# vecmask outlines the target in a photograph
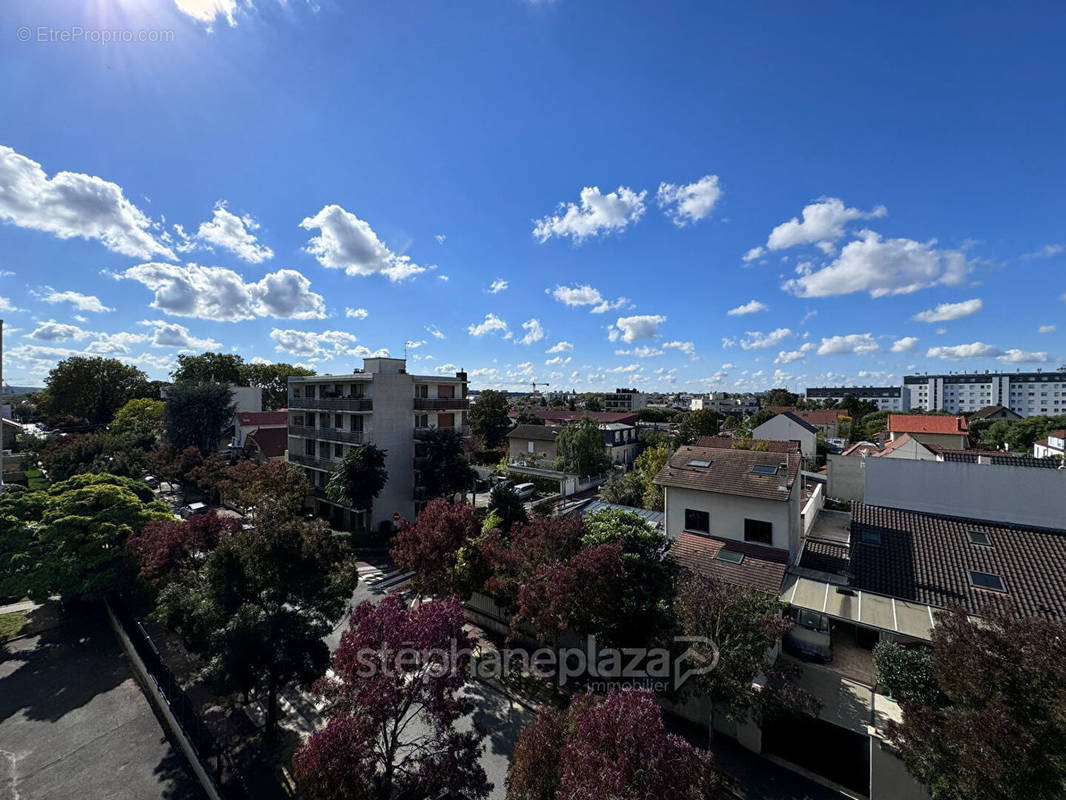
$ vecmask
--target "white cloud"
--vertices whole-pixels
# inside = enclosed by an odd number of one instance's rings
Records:
[[[637,372],[641,369],[641,365],[637,363],[606,369],[603,372],[610,373],[630,374]]]
[[[1049,361],[1048,353],[1044,351],[1036,352],[1027,352],[1015,348],[1007,350],[1004,354],[998,357],[998,360],[1005,363],[1045,363]]]
[[[7,312],[16,312],[21,310],[14,306],[10,299],[5,297],[0,297],[0,311]]]
[[[86,345],[85,351],[101,355],[117,356],[129,354],[132,346],[144,344],[152,338],[146,334],[127,332],[120,332],[115,334],[103,333],[95,334],[96,338]]]
[[[492,313],[487,313],[482,323],[470,324],[468,327],[469,334],[476,337],[480,337],[492,333],[500,333],[504,334],[504,338],[511,338],[511,333],[506,322]]]
[[[175,4],[180,11],[196,20],[205,24],[209,27],[219,18],[225,19],[231,27],[236,24],[235,15],[237,8],[237,0],[175,0]]]
[[[1052,324],[1047,325],[1043,325],[1038,328],[1038,332],[1042,334],[1053,333],[1056,329],[1056,325]]]
[[[695,346],[693,341],[676,341],[665,342],[662,346],[666,349],[675,349],[680,351],[689,356],[695,356]]]
[[[488,293],[496,294],[506,290],[509,285],[508,281],[503,279],[495,279],[489,286]]]
[[[534,318],[522,323],[522,327],[527,333],[519,340],[519,344],[530,345],[543,339],[544,337],[544,331],[542,326],[538,319]]]
[[[665,350],[650,346],[638,346],[630,349],[617,349],[614,351],[615,355],[621,355],[634,356],[640,358],[658,357],[665,354]]]
[[[598,290],[588,285],[569,287],[558,285],[553,290],[548,290],[552,297],[570,307],[592,306],[591,313],[597,314],[621,308],[629,304],[629,299],[625,297],[619,297],[614,302],[606,300]]]
[[[939,346],[927,349],[926,357],[950,360],[961,360],[975,358],[985,358],[1002,356],[1003,352],[1000,348],[980,342],[972,342],[974,343],[951,346]]]
[[[273,329],[269,336],[275,343],[275,350],[303,357],[312,360],[341,356],[376,357],[386,357],[390,354],[385,348],[373,351],[363,345],[355,346],[357,339],[354,335],[344,331],[329,330],[321,332],[294,330]]]
[[[549,366],[569,364],[572,360],[571,356],[565,357],[561,356],[556,356],[550,359],[545,360],[545,365]]]
[[[614,325],[610,327],[609,337],[611,341],[615,341],[619,338],[627,344],[642,339],[651,338],[657,334],[658,326],[666,321],[668,317],[661,315],[635,315],[627,317],[619,317]]]
[[[819,297],[846,294],[859,291],[868,291],[872,297],[909,293],[938,284],[955,285],[961,283],[972,267],[961,251],[936,250],[934,241],[923,243],[908,239],[884,239],[874,231],[863,231],[861,239],[848,243],[832,263],[816,271],[803,271],[800,277],[786,281],[781,288],[801,297]]]
[[[1066,244],[1046,244],[1041,248],[1034,252],[1024,254],[1020,257],[1027,260],[1037,258],[1048,258],[1066,252]]]
[[[657,202],[667,215],[679,228],[691,222],[695,222],[708,216],[722,195],[718,175],[706,175],[695,182],[685,185],[670,184],[661,182],[657,192]]]
[[[345,312],[345,317],[363,320],[365,319],[370,315],[366,308],[358,308],[346,307]]]
[[[619,187],[616,191],[603,195],[597,187],[584,187],[580,194],[580,203],[560,203],[557,215],[544,217],[536,222],[533,233],[534,237],[542,243],[553,237],[571,237],[573,241],[580,242],[588,237],[623,230],[640,219],[645,210],[644,199],[647,191],[637,193],[626,187]]]
[[[442,339],[446,338],[444,333],[434,324],[430,324],[425,326],[425,330],[432,335],[435,339]]]
[[[259,244],[255,235],[251,232],[259,228],[258,223],[250,215],[238,216],[227,209],[224,202],[219,202],[214,208],[212,220],[201,223],[196,236],[203,242],[229,250],[245,261],[253,263],[260,263],[273,257],[274,253],[270,248]]]
[[[734,316],[739,316],[751,314],[763,311],[769,310],[769,306],[764,303],[753,299],[749,302],[727,311],[727,315]]]
[[[91,331],[87,331],[75,325],[60,323],[54,320],[50,320],[39,324],[37,328],[27,335],[30,338],[45,341],[58,341],[83,340],[93,335]]]
[[[817,350],[818,355],[851,354],[864,355],[876,352],[880,349],[878,344],[871,334],[863,333],[823,338]]]
[[[550,354],[566,352],[572,352],[574,348],[572,343],[564,340],[558,342],[547,350],[546,353]]]
[[[409,257],[392,252],[378,237],[368,223],[336,204],[331,204],[323,207],[315,216],[306,218],[300,222],[300,227],[308,230],[319,228],[320,234],[310,239],[306,250],[317,258],[320,263],[329,268],[344,269],[347,275],[371,275],[377,273],[383,274],[392,281],[401,281],[428,270],[411,261]]]
[[[75,172],[59,172],[49,179],[39,163],[17,153],[10,147],[0,146],[0,186],[5,188],[0,194],[0,217],[18,226],[52,233],[62,239],[78,237],[98,241],[114,252],[137,258],[150,258],[155,255],[175,259],[174,252],[149,234],[152,221],[125,197],[121,187],[101,178]]]
[[[179,324],[160,320],[152,321],[146,320],[139,323],[153,330],[152,345],[159,347],[173,347],[200,350],[217,350],[222,347],[221,343],[210,338],[199,338],[191,335],[187,328]]]
[[[739,342],[741,348],[745,350],[773,348],[781,344],[783,340],[793,335],[793,332],[787,328],[779,328],[766,334],[756,331],[747,331],[744,339]],[[729,339],[730,342],[729,347],[736,343]],[[723,340],[723,346],[728,346],[725,343],[727,340]]]
[[[42,296],[43,301],[50,304],[69,303],[76,309],[80,311],[102,313],[114,311],[114,308],[104,306],[98,297],[73,291],[67,291],[59,292],[48,288],[46,294]]]
[[[745,262],[749,262],[758,259],[765,255],[766,249],[761,246],[750,248],[741,259]]]
[[[891,351],[897,353],[913,351],[919,340],[917,337],[901,337],[894,342],[891,347]]]
[[[266,275],[260,281],[246,283],[238,273],[225,268],[201,266],[193,263],[183,266],[159,263],[146,263],[128,269],[115,277],[137,280],[156,294],[151,306],[169,314],[225,321],[240,321],[262,316],[299,319],[320,319],[327,316],[323,296],[310,291],[310,281],[297,271],[284,269]]]
[[[775,227],[767,239],[766,248],[771,251],[784,249],[798,245],[834,241],[844,236],[844,225],[852,220],[882,217],[888,212],[882,205],[867,213],[859,209],[846,207],[842,201],[836,198],[824,198],[804,207],[802,211],[802,221],[795,217]]]
[[[407,348],[412,350],[417,349],[423,346],[427,343],[426,340],[417,340],[415,341],[406,341],[405,344]]]
[[[436,239],[439,244],[443,244],[446,241],[447,237],[445,234],[436,234],[434,238]]]
[[[780,351],[774,361],[775,364],[788,364],[805,358],[807,352],[814,348],[814,344],[810,342],[806,342],[796,350],[790,351]]]
[[[912,319],[916,321],[931,323],[956,320],[976,313],[982,309],[984,301],[977,298],[955,303],[940,303],[934,309],[924,310],[914,315]]]

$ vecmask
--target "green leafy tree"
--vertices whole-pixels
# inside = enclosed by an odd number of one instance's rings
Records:
[[[605,501],[620,505],[634,507],[642,507],[645,485],[638,472],[630,472],[622,475],[613,476],[604,483],[600,490],[600,495]]]
[[[610,468],[610,458],[606,451],[603,435],[596,421],[587,417],[565,427],[556,438],[556,446],[557,452],[556,467],[562,471],[581,476],[599,475]]]
[[[385,463],[386,451],[371,444],[366,444],[349,448],[342,462],[331,476],[326,486],[326,494],[332,500],[346,504],[355,509],[366,511],[368,520],[372,518],[371,514],[373,503],[388,481],[388,475]]]
[[[523,408],[515,418],[515,424],[518,425],[524,424],[531,425],[545,425],[544,420],[527,408]]]
[[[588,395],[584,401],[584,406],[587,411],[599,412],[603,410],[602,395]]]
[[[287,404],[287,382],[289,377],[314,376],[314,370],[282,362],[269,364],[249,363],[241,364],[238,369],[241,384],[262,389],[263,410],[275,410],[285,408]]]
[[[783,407],[796,407],[801,400],[800,396],[785,389],[771,389],[766,395],[763,403],[766,406]]]
[[[45,381],[45,389],[34,397],[42,416],[51,424],[83,424],[98,426],[109,424],[118,410],[129,400],[142,395],[148,377],[140,370],[115,359],[75,356],[59,362],[49,373]]]
[[[506,441],[506,436],[511,424],[508,416],[509,404],[506,394],[496,390],[483,390],[476,401],[471,407],[468,415],[471,432],[480,439],[486,449],[500,448]]]
[[[900,703],[914,703],[940,707],[943,703],[943,697],[936,682],[933,649],[923,646],[907,647],[884,639],[874,647],[873,658],[878,680],[887,694]]]
[[[486,518],[485,530],[497,528],[505,533],[509,532],[516,523],[524,524],[529,521],[525,507],[512,486],[504,484],[498,484],[490,490],[489,505],[489,514]]]
[[[680,422],[676,439],[678,444],[692,445],[702,436],[715,435],[719,432],[722,419],[722,414],[709,408],[693,411],[684,415]]]
[[[279,513],[259,516],[254,529],[236,531],[223,536],[199,569],[189,571],[161,591],[154,617],[180,635],[187,646],[205,660],[204,677],[221,693],[258,697],[266,709],[265,738],[273,741],[277,732],[279,692],[292,682],[307,686],[325,673],[330,653],[322,638],[332,630],[357,582],[356,565],[325,524]]]
[[[40,463],[52,481],[63,481],[75,475],[85,473],[108,473],[122,476],[139,478],[143,476],[148,462],[148,452],[130,438],[106,432],[84,434],[72,434],[50,437],[40,453]]]
[[[178,355],[178,366],[171,374],[176,383],[217,383],[235,385],[248,385],[242,374],[243,358],[235,354],[207,352],[198,355],[184,354]]]
[[[111,432],[128,438],[146,448],[154,447],[162,437],[163,431],[164,404],[160,399],[138,398],[127,402],[117,411],[110,425]]]
[[[217,487],[223,499],[254,519],[267,515],[279,513],[286,516],[298,516],[312,488],[303,470],[291,463],[280,461],[270,461],[259,463],[246,459],[224,467],[217,482]]]
[[[177,382],[167,391],[164,403],[164,424],[168,443],[179,451],[191,446],[195,447],[203,453],[209,453],[218,449],[228,428],[232,424],[234,409],[229,386],[221,383],[191,383]]]
[[[635,462],[635,469],[640,478],[643,487],[642,504],[645,509],[662,511],[664,507],[664,494],[662,488],[653,483],[655,477],[666,464],[672,451],[668,443],[662,442],[657,445],[644,450],[637,458]]]
[[[425,488],[427,498],[453,495],[470,489],[475,475],[465,455],[463,437],[456,429],[445,429],[422,430],[417,434],[416,449],[416,465],[420,479],[420,485]]]
[[[776,412],[768,408],[763,408],[751,415],[746,422],[746,426],[749,432],[778,415]]]

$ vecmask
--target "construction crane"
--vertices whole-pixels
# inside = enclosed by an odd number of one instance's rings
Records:
[[[541,383],[539,384],[535,381],[531,383],[532,387],[532,393],[536,395],[538,385],[544,387],[550,386],[550,383]]]

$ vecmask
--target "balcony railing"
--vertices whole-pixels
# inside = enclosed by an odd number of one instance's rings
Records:
[[[414,410],[421,411],[434,411],[465,410],[469,408],[469,400],[465,398],[416,398],[414,400]]]
[[[290,461],[301,465],[332,472],[340,465],[341,461],[334,461],[313,456],[289,452],[289,459]]]
[[[364,442],[364,431],[352,431],[333,428],[289,425],[288,430],[289,435],[293,436],[354,444],[360,444]]]
[[[431,430],[452,430],[456,431],[463,436],[469,436],[469,427],[466,425],[457,425],[449,427],[432,426],[428,427],[415,427],[415,436],[416,438],[421,434]]]
[[[373,401],[369,398],[341,397],[331,398],[318,398],[292,397],[289,401],[289,408],[333,410],[350,411],[373,411]]]

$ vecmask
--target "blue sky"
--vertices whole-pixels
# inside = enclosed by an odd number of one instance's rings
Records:
[[[4,381],[38,386],[56,360],[77,352],[112,354],[165,378],[179,352],[222,348],[250,359],[287,360],[327,372],[351,371],[368,352],[408,350],[411,370],[447,373],[465,367],[475,386],[607,388],[635,384],[647,390],[766,389],[844,382],[893,383],[909,371],[1055,368],[1066,360],[1066,103],[1062,102],[1065,9],[1061,4],[621,3],[611,0],[347,3],[264,0],[12,0],[0,36],[0,310],[6,322]]]

